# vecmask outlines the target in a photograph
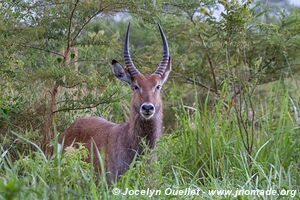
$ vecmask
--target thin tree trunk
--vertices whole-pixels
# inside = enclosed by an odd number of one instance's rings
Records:
[[[42,146],[43,149],[46,155],[47,156],[51,156],[53,152],[53,147],[51,147],[50,143],[51,141],[54,137],[53,127],[54,123],[54,115],[56,110],[56,102],[59,90],[59,85],[57,81],[55,81],[53,86],[50,92],[50,98],[48,102],[47,103],[48,105],[46,109],[46,121],[43,127],[44,139]],[[72,37],[72,22],[74,15],[74,14],[79,3],[79,0],[76,0],[75,4],[70,14],[67,38],[66,49],[62,54],[57,54],[59,55],[63,55],[64,58],[62,67],[67,66],[70,64],[71,58],[70,54],[73,47],[73,43],[87,24],[95,17],[103,11],[104,10],[100,9],[88,18],[88,20],[84,22],[80,29],[79,30],[72,39],[71,35]],[[75,54],[78,54],[77,50],[76,50]]]
[[[48,105],[46,109],[46,121],[43,128],[44,138],[43,145],[43,149],[45,153],[46,156],[51,156],[53,152],[53,149],[50,144],[51,140],[54,138],[53,125],[54,120],[53,119],[54,115],[53,111],[56,110],[56,100],[58,92],[59,86],[57,82],[54,82],[54,85],[51,90],[50,94],[50,98],[48,102],[47,101]]]
[[[43,128],[44,138],[43,145],[43,149],[45,153],[46,156],[49,157],[53,154],[53,148],[50,143],[51,143],[51,141],[54,137],[53,127],[54,123],[54,117],[55,113],[54,113],[57,109],[56,102],[59,90],[59,85],[56,80],[50,92],[50,98],[48,102],[47,101],[48,105],[46,111],[46,121]],[[67,49],[64,52],[64,61],[63,66],[67,66],[70,62],[71,56],[70,58],[71,49],[71,45],[68,45]]]

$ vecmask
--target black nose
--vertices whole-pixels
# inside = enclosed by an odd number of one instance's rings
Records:
[[[148,112],[154,111],[154,106],[151,104],[145,104],[143,105],[142,106],[142,110]]]

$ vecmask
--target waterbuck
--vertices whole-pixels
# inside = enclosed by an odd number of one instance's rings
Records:
[[[99,162],[96,149],[99,149],[105,157],[105,169],[109,180],[114,181],[128,169],[135,156],[141,154],[143,151],[142,139],[152,150],[156,146],[156,142],[161,135],[162,127],[163,112],[161,94],[161,88],[168,78],[171,68],[171,62],[169,54],[168,44],[164,32],[159,24],[159,30],[162,38],[163,46],[163,57],[158,67],[152,75],[143,75],[134,65],[131,58],[129,50],[129,40],[130,24],[129,22],[125,38],[124,51],[124,58],[126,67],[122,67],[117,60],[112,60],[112,71],[118,79],[130,85],[133,93],[131,103],[131,107],[129,121],[124,123],[118,124],[108,121],[100,117],[90,117],[82,118],[74,122],[62,135],[59,142],[64,144],[63,149],[75,143],[83,143],[90,151],[92,146],[98,146],[92,150],[94,153],[93,162],[95,168],[99,170]]]

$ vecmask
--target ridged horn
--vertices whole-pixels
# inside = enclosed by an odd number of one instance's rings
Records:
[[[162,28],[159,24],[158,24],[162,40],[163,44],[163,56],[161,61],[158,67],[155,72],[155,74],[157,74],[161,76],[163,76],[164,73],[167,67],[169,60],[169,52],[168,43],[166,37]]]
[[[126,37],[125,35],[124,51],[124,57],[125,63],[128,69],[131,76],[133,77],[137,76],[140,72],[137,70],[132,61],[129,50],[129,39],[130,25],[130,21],[127,28]]]

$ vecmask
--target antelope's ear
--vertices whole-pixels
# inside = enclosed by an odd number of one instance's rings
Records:
[[[129,84],[130,86],[132,82],[132,78],[129,73],[125,70],[123,66],[120,65],[118,61],[114,60],[112,60],[112,71],[115,76],[120,80]]]
[[[169,59],[168,64],[164,73],[162,77],[162,85],[166,82],[172,69],[171,57],[169,57]]]

